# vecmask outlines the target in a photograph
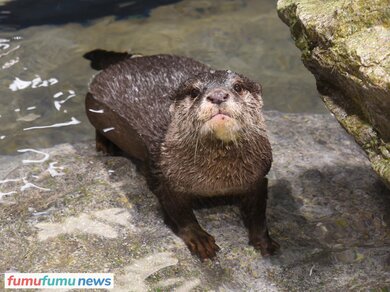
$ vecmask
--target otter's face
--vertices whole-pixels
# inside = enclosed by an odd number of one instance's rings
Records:
[[[173,97],[174,102],[171,107],[171,113],[176,121],[174,124],[179,126],[179,131],[187,133],[196,133],[198,137],[206,137],[215,138],[227,142],[233,142],[237,141],[246,133],[257,129],[263,125],[263,119],[261,114],[262,102],[260,85],[241,75],[227,71],[210,71],[198,75],[182,84]],[[195,128],[194,131],[188,131],[189,128]]]

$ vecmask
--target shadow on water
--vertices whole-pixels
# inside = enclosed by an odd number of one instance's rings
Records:
[[[3,4],[0,8],[0,25],[4,25],[19,29],[37,25],[58,25],[72,22],[83,23],[95,19],[109,15],[113,15],[118,19],[137,16],[145,17],[149,15],[150,10],[159,6],[179,2],[179,0],[113,0],[109,1],[105,0],[96,0],[92,1],[84,0],[39,0],[14,0]]]

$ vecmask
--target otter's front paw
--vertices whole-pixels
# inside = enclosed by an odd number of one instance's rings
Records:
[[[216,252],[221,249],[217,246],[213,237],[198,226],[187,226],[189,227],[182,228],[178,231],[178,235],[180,236],[187,246],[192,253],[197,255],[202,262],[206,259],[211,259],[216,256]]]
[[[277,242],[273,240],[268,236],[267,236],[263,238],[258,237],[250,239],[249,244],[253,246],[255,249],[260,250],[261,253],[263,257],[274,255],[280,248],[280,246]]]

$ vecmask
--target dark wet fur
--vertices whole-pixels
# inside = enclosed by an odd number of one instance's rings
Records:
[[[278,245],[269,237],[265,217],[267,193],[267,181],[265,177],[270,168],[272,159],[271,147],[265,134],[255,128],[245,130],[243,143],[233,144],[228,152],[225,143],[210,141],[198,147],[203,160],[192,161],[193,152],[197,151],[195,127],[191,111],[183,115],[179,122],[174,122],[168,109],[173,102],[181,102],[191,89],[191,80],[201,79],[206,87],[218,83],[222,84],[229,74],[225,71],[211,71],[210,67],[189,58],[166,55],[161,55],[133,58],[128,54],[96,50],[84,55],[92,61],[92,67],[104,70],[94,77],[86,98],[86,105],[88,118],[97,130],[97,149],[109,154],[131,157],[143,162],[148,185],[158,198],[164,211],[166,223],[182,238],[192,253],[198,255],[202,260],[215,257],[219,249],[213,237],[203,230],[198,223],[193,211],[197,203],[209,200],[194,192],[191,186],[204,185],[214,190],[232,185],[240,187],[228,196],[241,207],[245,224],[249,231],[249,242],[264,255],[271,255],[278,249]],[[261,86],[242,75],[236,75],[241,78],[242,84],[255,98],[261,93]],[[247,118],[256,113],[256,108],[248,108],[246,115],[237,118]],[[104,110],[104,114],[92,112],[88,109]],[[224,175],[217,182],[215,178],[219,172]],[[115,127],[106,133],[102,129]],[[189,188],[179,192],[181,186]],[[193,107],[198,106],[194,99]],[[216,80],[208,85],[209,80]],[[166,173],[172,173],[167,178]]]

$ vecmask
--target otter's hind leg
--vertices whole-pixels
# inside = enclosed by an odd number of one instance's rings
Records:
[[[267,256],[272,255],[280,248],[279,244],[272,239],[269,235],[266,220],[266,210],[268,187],[268,182],[267,178],[264,178],[256,190],[244,196],[243,197],[241,203],[241,210],[244,223],[248,229],[249,233],[249,244],[253,246],[260,251],[263,256]]]
[[[96,144],[96,150],[99,152],[103,152],[103,154],[114,156],[122,156],[123,154],[123,152],[113,143],[103,135],[97,130],[96,129],[96,134],[95,138]]]
[[[216,256],[216,252],[221,249],[216,245],[215,240],[212,236],[202,229],[197,220],[192,210],[191,199],[184,194],[180,194],[166,190],[156,192],[157,197],[158,197],[164,211],[165,219],[165,223],[170,226],[175,233],[183,240],[191,252],[192,253],[197,255],[201,260],[210,259]]]

